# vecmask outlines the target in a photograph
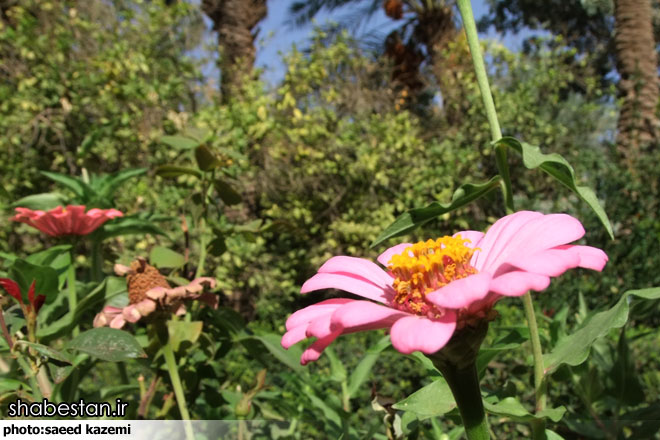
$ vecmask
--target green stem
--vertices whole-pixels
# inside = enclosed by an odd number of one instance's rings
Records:
[[[466,32],[467,40],[472,58],[476,76],[490,128],[493,142],[497,141],[502,138],[502,134],[489,84],[487,73],[479,42],[478,35],[470,1],[471,0],[458,0],[457,4],[463,19],[463,24]],[[505,206],[508,213],[514,212],[512,188],[507,160],[506,147],[500,145],[495,148],[496,160],[498,171],[502,178],[502,188],[505,202]]]
[[[204,271],[205,261],[207,254],[205,235],[205,221],[203,217],[199,223],[198,234],[199,232],[199,242],[200,250],[199,259],[196,272],[195,277],[196,278],[203,276]]]
[[[102,266],[103,262],[102,257],[102,244],[100,240],[93,239],[92,242],[91,256],[92,270],[92,277],[93,281],[100,282],[103,276],[102,271]]]
[[[468,440],[490,440],[490,436],[481,394],[476,366],[474,362],[464,367],[461,367],[451,363],[436,363],[449,385],[458,407],[461,415]]]
[[[69,305],[69,312],[75,315],[75,311],[77,307],[76,277],[74,261],[74,255],[72,250],[71,255],[71,261],[69,267],[67,271],[67,285]],[[77,336],[79,332],[79,326],[76,324],[73,330],[73,336]]]
[[[547,385],[544,379],[544,364],[541,343],[533,305],[531,296],[528,291],[523,297],[524,311],[527,319],[531,342],[534,362],[534,381],[536,405],[535,409],[537,413],[545,409],[546,405],[546,399]],[[532,421],[533,439],[545,439],[545,419]]]
[[[178,372],[178,368],[170,341],[169,341],[161,347],[162,348],[166,363],[174,391],[176,400],[182,419],[186,421],[185,426],[187,440],[194,440],[194,435],[190,421],[190,416],[186,405],[184,393],[181,381]]]
[[[503,137],[498,119],[479,42],[470,0],[457,0],[457,4],[461,14],[478,82],[491,131],[491,136],[494,143]],[[531,296],[528,291],[523,297],[524,309],[529,328],[533,352],[535,392],[536,396],[536,412],[542,411],[546,404],[546,387],[544,379],[544,368],[541,345]],[[499,145],[495,148],[498,171],[502,178],[505,206],[508,213],[514,212],[512,188],[506,154],[506,146]],[[532,427],[535,439],[546,437],[543,428],[545,421],[534,422]]]
[[[35,401],[42,401],[43,395],[40,384],[37,382],[36,377],[37,374],[23,357],[22,358],[20,352],[17,356],[17,361],[19,365],[26,375],[32,389],[33,395]]]

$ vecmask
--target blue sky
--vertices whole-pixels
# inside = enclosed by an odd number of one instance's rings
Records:
[[[280,53],[287,53],[295,43],[298,47],[305,47],[313,27],[311,24],[303,27],[292,27],[287,22],[289,18],[289,8],[293,0],[268,0],[268,16],[260,24],[260,32],[258,37],[256,65],[265,69],[265,79],[272,83],[276,82],[284,76],[284,67],[281,61]],[[394,22],[384,15],[381,8],[378,13],[368,22],[363,25],[358,31],[363,34],[375,30],[386,32],[389,26],[397,26]],[[498,40],[511,49],[516,49],[520,47],[521,36],[509,36],[502,38],[492,31],[483,37]],[[323,12],[317,16],[317,22],[321,24],[331,21],[339,21],[338,18],[351,13],[351,8],[345,8],[332,14]],[[476,20],[488,11],[485,0],[473,0],[472,4]]]

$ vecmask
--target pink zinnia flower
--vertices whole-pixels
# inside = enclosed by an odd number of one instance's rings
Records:
[[[15,208],[16,214],[11,220],[25,223],[51,236],[78,235],[85,235],[89,234],[111,219],[123,216],[122,212],[115,209],[99,209],[95,208],[85,212],[86,206],[79,206],[69,205],[65,208],[59,206],[49,211],[33,210],[21,207]]]
[[[94,327],[99,327],[108,325],[113,328],[121,328],[128,322],[134,323],[156,312],[160,312],[166,315],[176,314],[181,315],[186,313],[185,300],[199,300],[216,309],[218,302],[217,295],[203,291],[206,286],[212,288],[216,286],[216,280],[208,277],[197,278],[185,285],[171,288],[164,276],[160,274],[156,268],[147,264],[143,258],[138,258],[129,266],[115,264],[115,271],[118,275],[127,276],[127,284],[129,296],[129,305],[122,308],[107,306],[96,316],[93,323]]]
[[[571,268],[580,267],[601,271],[608,259],[603,251],[594,247],[566,244],[581,238],[585,232],[579,220],[565,214],[542,214],[537,212],[521,211],[499,219],[487,232],[467,231],[425,242],[400,244],[386,250],[376,260],[388,269],[384,271],[371,261],[354,257],[337,256],[330,259],[302,286],[301,293],[330,288],[340,289],[368,299],[364,300],[340,298],[323,301],[295,312],[286,322],[286,331],[281,344],[287,348],[308,337],[318,338],[301,356],[302,365],[317,360],[325,348],[340,335],[369,329],[389,329],[393,347],[404,354],[420,351],[427,354],[435,353],[446,345],[456,330],[484,319],[492,319],[492,307],[502,296],[520,296],[531,290],[540,291],[548,287],[551,277],[557,276]]]

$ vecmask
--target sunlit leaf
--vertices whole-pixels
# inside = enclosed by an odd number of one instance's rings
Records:
[[[137,340],[128,332],[116,329],[105,327],[101,327],[92,329],[80,334],[67,344],[67,349],[80,351],[102,360],[113,362],[125,361],[131,359],[142,358],[147,357]]]
[[[506,417],[514,421],[524,423],[529,422],[535,419],[548,418],[554,422],[558,422],[566,411],[566,408],[562,407],[546,409],[535,414],[529,413],[519,401],[512,397],[508,397],[496,403],[491,403],[486,400],[484,402],[484,407],[486,411],[494,415]]]
[[[586,186],[579,186],[577,183],[574,170],[567,160],[557,153],[545,154],[541,152],[539,147],[528,144],[511,137],[504,137],[494,143],[497,145],[502,144],[511,148],[522,156],[523,162],[526,168],[531,169],[539,168],[557,180],[578,195],[594,212],[607,231],[611,238],[613,238],[613,230],[607,215],[601,205],[592,189]]]
[[[159,140],[169,146],[179,150],[189,150],[194,148],[199,145],[199,141],[192,139],[188,137],[180,136],[162,136]]]
[[[443,378],[438,378],[428,385],[422,388],[401,401],[393,405],[393,408],[404,411],[409,411],[415,413],[420,420],[440,416],[447,413],[456,407],[456,404],[448,384]]]
[[[592,345],[599,338],[607,334],[610,330],[621,327],[627,322],[629,309],[629,296],[635,296],[646,299],[660,299],[660,288],[650,288],[646,289],[627,291],[613,307],[605,311],[594,314],[583,323],[582,327],[573,333],[559,340],[551,352],[544,355],[544,364],[546,374],[550,373],[563,364],[575,366],[580,364],[586,360]]]
[[[89,201],[95,197],[95,193],[89,185],[83,181],[81,179],[63,174],[53,172],[41,171],[41,174],[57,183],[66,187],[73,191],[79,199],[78,201],[82,204],[88,204]]]
[[[170,249],[160,246],[156,246],[150,251],[149,258],[151,264],[159,268],[177,268],[183,266],[185,263],[185,257],[181,254]]]
[[[190,175],[195,177],[200,178],[202,175],[200,171],[196,169],[188,167],[175,165],[161,165],[155,169],[156,175],[160,176],[164,178],[175,178],[184,175]]]
[[[461,185],[454,193],[450,202],[443,204],[439,202],[433,202],[425,207],[412,209],[401,215],[381,233],[381,235],[372,243],[371,247],[375,247],[388,239],[402,235],[409,232],[441,215],[466,205],[469,203],[482,197],[494,189],[499,185],[501,179],[498,175],[488,181],[480,184],[473,184],[469,183]]]
[[[63,195],[58,193],[42,193],[24,197],[11,204],[12,207],[23,207],[35,210],[42,210],[46,211],[57,207],[66,205],[68,203],[69,199]]]
[[[191,345],[195,343],[199,338],[201,334],[203,326],[203,321],[197,321],[189,322],[183,321],[167,321],[167,326],[169,338],[169,343],[172,344],[173,350],[178,351],[183,342],[187,342]]]
[[[61,352],[45,345],[30,342],[21,340],[17,342],[17,344],[26,346],[32,349],[41,355],[49,358],[71,364],[72,362],[71,356],[67,353]]]

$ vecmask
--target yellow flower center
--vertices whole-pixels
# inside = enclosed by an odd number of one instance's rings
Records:
[[[397,308],[414,314],[436,318],[442,316],[442,311],[426,299],[426,295],[448,284],[452,281],[477,273],[476,269],[470,265],[470,260],[475,250],[465,245],[469,240],[458,235],[454,237],[446,236],[434,240],[430,239],[425,242],[418,242],[406,248],[402,254],[393,255],[387,267],[395,278],[393,287],[396,292],[393,303]]]

